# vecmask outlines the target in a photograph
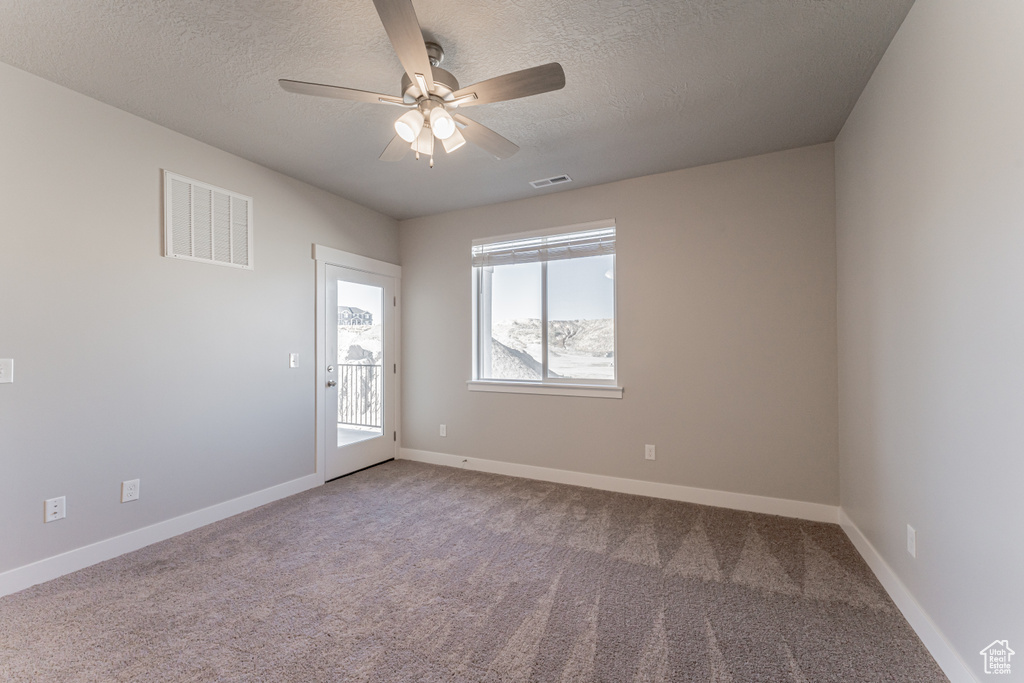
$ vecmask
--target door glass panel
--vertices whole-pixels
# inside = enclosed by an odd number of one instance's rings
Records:
[[[383,288],[338,280],[337,286],[338,298],[337,324],[338,336],[337,378],[338,386],[338,447],[382,436],[384,408],[383,365]]]

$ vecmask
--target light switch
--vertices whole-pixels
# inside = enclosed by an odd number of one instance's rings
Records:
[[[289,353],[289,368],[297,368],[299,364],[299,353]]]
[[[13,379],[14,359],[0,359],[0,383],[12,383]]]

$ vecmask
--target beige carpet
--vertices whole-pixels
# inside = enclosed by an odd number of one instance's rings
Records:
[[[947,680],[837,526],[617,494],[399,461],[388,463],[0,600],[0,680],[11,681],[684,681],[748,683],[754,681],[940,681]]]

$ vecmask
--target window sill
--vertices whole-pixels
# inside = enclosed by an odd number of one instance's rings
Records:
[[[532,394],[610,398],[622,399],[623,387],[604,385],[576,384],[542,384],[538,383],[488,380],[468,380],[467,384],[469,391],[475,391]]]

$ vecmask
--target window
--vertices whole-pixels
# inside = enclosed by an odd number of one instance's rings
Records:
[[[602,222],[473,242],[472,252],[474,288],[474,373],[469,387],[475,390],[565,394],[620,397],[622,391],[616,386],[615,311],[615,222]]]

